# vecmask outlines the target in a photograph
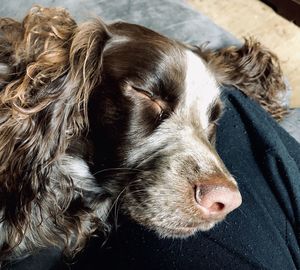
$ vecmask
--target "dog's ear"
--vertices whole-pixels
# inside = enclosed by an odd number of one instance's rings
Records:
[[[77,104],[84,107],[78,107],[79,111],[83,111],[85,118],[85,123],[87,119],[87,101],[90,94],[95,85],[100,82],[101,78],[103,51],[105,46],[110,38],[110,35],[104,23],[98,19],[83,24],[78,27],[75,32],[70,51],[70,81],[78,87],[77,95],[78,93],[77,100],[81,100],[83,104]]]
[[[281,120],[288,110],[286,105],[282,101],[286,95],[287,89],[281,69],[277,58],[274,54],[252,39],[245,39],[244,45],[240,47],[230,47],[221,49],[217,51],[212,51],[198,48],[196,52],[207,62],[209,68],[214,74],[219,83],[225,85],[233,85],[258,102],[277,120]]]
[[[69,204],[73,194],[72,180],[67,178],[59,179],[60,188],[65,194],[65,198],[57,198],[55,194],[49,195],[49,186],[51,174],[58,165],[60,156],[64,154],[69,142],[73,136],[79,135],[88,126],[87,117],[87,107],[88,97],[94,86],[99,82],[101,75],[102,52],[109,35],[104,24],[100,20],[77,26],[75,22],[64,9],[50,8],[44,8],[37,6],[32,8],[21,24],[11,19],[0,19],[0,206],[6,205],[3,211],[3,219],[9,222],[12,228],[10,242],[11,247],[18,244],[24,235],[24,228],[30,225],[30,216],[33,199],[38,206],[39,199],[47,196],[52,208],[57,204],[56,221],[58,227],[63,213]],[[60,226],[63,233],[64,226]],[[79,223],[73,222],[74,226]]]

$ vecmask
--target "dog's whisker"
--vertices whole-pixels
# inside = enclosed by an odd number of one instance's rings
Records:
[[[121,173],[129,173],[127,174],[132,173],[141,172],[141,170],[140,169],[132,168],[125,168],[119,167],[121,168],[107,168],[97,171],[94,173],[92,174],[95,176],[99,174],[110,172],[113,173],[117,172],[118,174],[120,170]]]
[[[112,210],[118,202],[118,201],[123,193],[124,193],[127,187],[124,187],[119,193],[115,200],[113,201],[111,206],[108,212],[108,214],[110,214]]]

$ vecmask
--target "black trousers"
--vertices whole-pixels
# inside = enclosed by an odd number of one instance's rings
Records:
[[[217,150],[229,170],[236,177],[243,199],[242,206],[229,215],[226,220],[207,233],[201,232],[185,240],[160,239],[152,232],[122,216],[119,217],[119,228],[112,233],[106,244],[102,247],[102,239],[93,239],[84,253],[77,258],[76,263],[68,266],[72,269],[113,269],[168,270],[185,269],[189,270],[214,269],[242,270],[247,269],[268,269],[277,270],[300,269],[300,145],[292,138],[260,107],[241,93],[234,89],[224,91],[225,111],[220,121],[217,136]],[[38,261],[40,266],[43,260],[36,256],[31,262],[31,269],[48,269],[34,267]],[[15,269],[25,269],[26,260],[21,268]],[[58,269],[62,266],[57,265],[51,269]]]

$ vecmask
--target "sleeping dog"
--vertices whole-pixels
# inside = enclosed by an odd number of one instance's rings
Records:
[[[286,90],[279,65],[275,56],[253,40],[245,40],[245,44],[239,48],[232,47],[216,51],[177,42],[141,26],[122,22],[106,24],[99,19],[78,25],[64,9],[36,7],[32,8],[21,23],[7,17],[0,19],[0,235],[1,260],[13,259],[25,256],[40,248],[55,246],[65,251],[66,255],[73,255],[84,247],[86,240],[95,233],[108,233],[111,227],[110,212],[116,206],[135,221],[153,230],[162,237],[187,237],[198,231],[208,230],[241,204],[241,196],[236,182],[224,165],[213,147],[217,123],[222,111],[222,103],[220,99],[220,85],[225,84],[233,85],[257,101],[277,119],[281,119],[287,110],[280,105],[280,97]]]

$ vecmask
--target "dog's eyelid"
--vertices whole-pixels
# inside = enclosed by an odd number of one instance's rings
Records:
[[[151,99],[154,98],[155,94],[154,96],[154,93],[149,90],[146,90],[139,87],[133,86],[132,85],[132,89],[134,89],[134,90],[139,92],[140,93],[144,94],[145,95]]]

